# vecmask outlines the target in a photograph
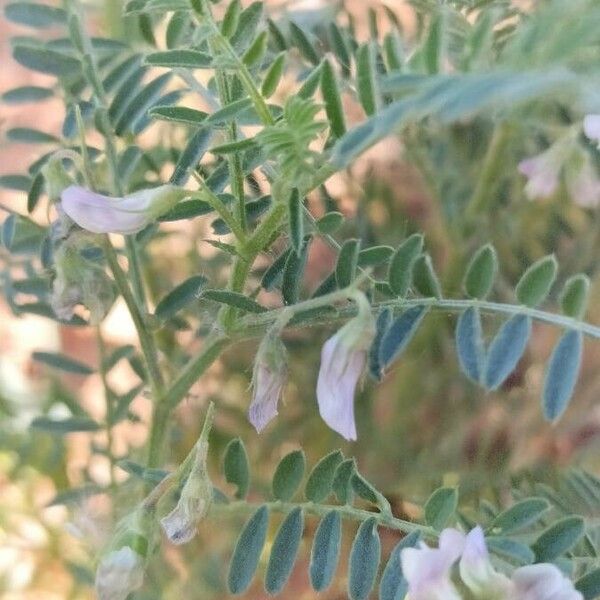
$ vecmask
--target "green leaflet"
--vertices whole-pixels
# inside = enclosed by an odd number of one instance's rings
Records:
[[[288,501],[293,497],[297,490],[304,474],[306,462],[304,452],[300,450],[291,452],[282,458],[277,467],[273,477],[272,488],[273,494],[276,499],[284,501]]]
[[[237,488],[235,495],[237,499],[244,499],[248,492],[250,480],[250,468],[247,454],[244,443],[239,437],[230,441],[226,448],[223,463],[223,471],[227,482],[235,485]]]

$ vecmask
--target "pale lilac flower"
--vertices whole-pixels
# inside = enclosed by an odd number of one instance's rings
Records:
[[[97,569],[95,583],[98,600],[126,600],[129,594],[142,586],[144,574],[144,558],[128,546],[124,546],[119,549],[110,552],[102,559]]]
[[[584,208],[596,208],[600,202],[600,181],[588,153],[582,152],[573,158],[566,167],[566,183],[569,194],[574,202]]]
[[[554,565],[545,563],[526,566],[516,569],[511,577],[514,588],[511,596],[508,596],[509,600],[583,600],[583,595],[575,589],[572,582]]]
[[[465,545],[465,535],[456,529],[448,528],[441,532],[438,548],[430,548],[421,541],[418,548],[408,548],[401,551],[402,572],[408,584],[409,590],[408,597],[412,600],[461,600],[461,597],[451,580],[451,569],[462,553]]]
[[[600,147],[600,114],[589,114],[584,117],[583,123],[583,127],[585,135],[592,141],[596,142]]]
[[[583,600],[582,594],[575,590],[572,582],[554,565],[545,563],[525,566],[515,570],[510,578],[496,571],[491,564],[482,528],[476,527],[466,535],[450,527],[441,532],[438,549],[429,548],[422,541],[419,548],[402,550],[401,555],[402,570],[409,587],[408,600],[463,600],[452,580],[452,571],[455,563],[460,557],[459,572],[461,585],[469,590],[468,598],[472,600]]]
[[[459,566],[460,575],[463,582],[476,597],[488,600],[503,600],[507,598],[512,588],[510,580],[502,574],[496,572],[490,561],[483,531],[478,525],[467,534],[463,551]]]
[[[358,315],[343,326],[338,332],[325,342],[321,355],[321,363],[317,385],[317,398],[321,417],[331,428],[348,440],[357,440],[354,412],[354,395],[357,384],[364,370],[367,358],[367,351],[375,335],[375,324],[369,303],[361,292],[356,298],[359,308]]]
[[[208,450],[207,440],[201,437],[196,447],[193,463],[189,474],[183,487],[178,503],[170,513],[161,519],[161,525],[166,535],[172,543],[180,545],[189,542],[195,536],[200,522],[207,514],[212,503],[213,491],[212,483],[208,475],[206,462]]]
[[[553,195],[557,188],[559,181],[560,164],[556,159],[555,153],[552,148],[547,151],[538,155],[528,158],[520,162],[518,166],[519,172],[526,176],[528,180],[524,190],[529,199],[543,198],[547,198]]]
[[[252,382],[253,396],[248,412],[248,418],[259,434],[266,426],[278,413],[278,404],[287,380],[287,353],[285,347],[278,334],[274,333],[267,333],[263,339],[258,350],[254,366]]]
[[[168,211],[178,202],[188,194],[184,191],[171,185],[165,185],[154,188],[139,191],[121,198],[114,198],[100,194],[79,186],[72,185],[62,191],[61,196],[61,206],[65,213],[82,228],[93,233],[113,233],[132,234],[142,229]]]

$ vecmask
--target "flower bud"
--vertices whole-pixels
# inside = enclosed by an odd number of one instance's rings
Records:
[[[213,408],[212,403],[209,408],[201,434],[193,450],[191,467],[176,506],[170,513],[161,519],[162,528],[171,542],[178,545],[188,543],[196,534],[199,523],[208,514],[213,496],[213,486],[207,471],[208,438],[212,424],[213,414]]]
[[[171,185],[165,185],[154,188],[139,191],[121,198],[114,198],[100,194],[79,186],[72,185],[63,191],[61,195],[61,205],[66,214],[82,228],[93,233],[111,233],[132,234],[142,229],[168,211],[189,193]]]
[[[129,594],[142,586],[143,582],[148,543],[147,533],[151,527],[149,517],[141,510],[137,510],[120,523],[117,532],[108,552],[102,557],[97,568],[95,583],[98,600],[126,600]]]
[[[321,417],[331,428],[348,440],[356,440],[356,428],[354,414],[354,396],[356,386],[364,370],[367,358],[367,352],[375,335],[376,327],[369,303],[363,293],[358,293],[355,298],[358,305],[358,314],[341,328],[336,334],[326,341],[322,349],[321,362],[317,385],[317,397]]]
[[[86,240],[77,234],[72,234],[63,241],[54,252],[55,274],[50,303],[57,317],[63,320],[70,320],[73,316],[75,308],[78,304],[84,305],[90,312],[90,321],[93,325],[97,324],[104,318],[114,302],[115,296],[113,283],[101,266],[84,258],[81,252],[81,246]]]
[[[124,546],[118,550],[115,550],[106,555],[99,564],[96,574],[96,592],[99,600],[125,600],[131,592],[142,586],[144,573],[144,558],[128,546]]]
[[[249,420],[259,434],[278,413],[278,403],[282,395],[287,379],[287,351],[278,334],[269,331],[263,339],[259,347],[255,361],[252,380],[253,396],[248,412]]]

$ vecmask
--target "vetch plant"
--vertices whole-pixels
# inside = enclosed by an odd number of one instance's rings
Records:
[[[51,82],[5,90],[5,104],[42,103],[51,97],[64,103],[62,130],[56,135],[31,127],[8,128],[7,140],[41,147],[26,174],[4,174],[0,185],[23,195],[4,207],[1,264],[3,296],[14,317],[34,314],[94,336],[97,366],[63,352],[34,351],[32,359],[51,370],[82,377],[98,374],[105,405],[102,416],[54,381],[51,395],[37,407],[30,428],[63,450],[74,432],[89,437],[90,455],[109,465],[105,480],[86,467],[72,486],[67,473],[40,466],[59,490],[51,504],[68,506],[103,498],[113,524],[107,547],[65,562],[80,589],[93,583],[100,599],[249,596],[258,570],[268,595],[345,594],[353,600],[443,599],[578,600],[600,597],[599,479],[591,467],[561,471],[525,460],[510,470],[501,464],[512,438],[483,430],[506,414],[508,436],[533,420],[552,441],[584,411],[590,425],[569,448],[595,435],[593,410],[576,393],[587,339],[591,348],[600,336],[593,298],[598,269],[600,180],[598,75],[600,6],[593,0],[549,0],[528,8],[492,1],[408,2],[412,20],[390,3],[364,9],[364,20],[342,5],[278,11],[268,3],[233,0],[129,0],[120,8],[111,33],[96,36],[94,9],[75,0],[52,4],[15,0],[5,6],[5,19],[29,32],[11,39],[13,60]],[[105,318],[123,307],[138,339],[109,348]],[[121,428],[142,421],[146,431],[141,447],[120,442]],[[294,568],[307,570],[312,592],[295,588]],[[128,389],[115,382],[126,363],[136,383]],[[426,200],[415,210],[407,196],[414,185]],[[541,336],[553,331],[552,349],[540,357]],[[555,442],[553,460],[564,465],[565,446]],[[149,415],[136,414],[135,400],[147,401]],[[201,433],[190,407],[205,413]],[[490,411],[475,424],[472,413]],[[315,464],[305,478],[307,458]]]

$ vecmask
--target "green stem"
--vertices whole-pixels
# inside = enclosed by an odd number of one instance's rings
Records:
[[[112,428],[113,424],[114,404],[114,400],[113,395],[107,380],[107,375],[105,367],[106,351],[104,340],[102,336],[100,328],[95,327],[97,345],[99,352],[99,362],[98,369],[103,386],[106,410],[106,418],[105,416],[107,441],[106,454],[109,460],[110,472],[110,487],[113,492],[116,490],[116,478],[115,474],[116,466],[116,459],[113,453],[114,439]]]
[[[128,284],[127,276],[119,264],[116,252],[107,236],[104,237],[104,249],[106,257],[118,288],[123,297],[131,316],[138,335],[142,352],[147,367],[154,403],[160,403],[163,393],[163,379],[158,363],[158,359],[152,335],[149,333],[138,305]]]
[[[349,505],[322,505],[309,502],[299,503],[277,501],[261,503],[251,503],[243,501],[238,501],[225,504],[212,503],[210,514],[220,516],[254,513],[259,507],[266,506],[272,512],[286,515],[300,507],[305,514],[320,518],[324,517],[332,511],[338,512],[343,519],[363,522],[371,518],[375,518],[378,525],[393,530],[409,533],[416,531],[420,532],[424,538],[431,540],[437,540],[439,536],[438,532],[429,527],[393,517],[391,514],[378,513],[366,510],[362,510]]]
[[[246,66],[229,42],[229,41],[221,32],[213,18],[208,3],[204,0],[192,3],[198,19],[202,25],[208,25],[211,30],[211,40],[216,50],[222,51],[234,66],[237,75],[239,79],[254,105],[256,111],[263,124],[269,126],[274,124],[274,120],[267,104]]]
[[[219,334],[213,334],[204,340],[203,346],[199,354],[192,358],[173,382],[164,396],[164,401],[159,404],[155,405],[155,414],[153,419],[150,437],[148,459],[148,467],[152,468],[159,465],[164,438],[166,431],[168,416],[172,411],[186,395],[192,386],[225,349],[229,342],[226,336]]]
[[[511,137],[511,128],[508,123],[504,122],[497,125],[494,131],[481,168],[481,172],[474,191],[465,212],[466,217],[470,220],[487,211],[491,206],[498,183],[501,179],[500,175],[505,167],[504,161],[502,159]]]
[[[600,339],[600,327],[565,316],[546,312],[541,310],[520,305],[505,304],[473,299],[453,299],[420,298],[416,299],[397,299],[371,304],[372,312],[377,313],[383,308],[390,308],[396,310],[404,310],[411,307],[424,306],[447,313],[452,312],[460,313],[471,307],[478,308],[482,311],[494,314],[515,315],[526,315],[537,321],[572,330],[580,331],[591,338]],[[296,314],[316,308],[329,305],[340,300],[339,291],[331,294],[301,302],[293,306],[272,310],[262,314],[249,316],[240,320],[230,332],[233,339],[243,339],[257,336],[270,327],[279,317],[282,311],[292,308]],[[357,310],[350,305],[339,310],[335,320],[346,318],[355,314]],[[331,321],[330,317],[320,317],[303,323],[303,326],[313,326]],[[346,295],[347,291],[341,291],[342,296]]]

